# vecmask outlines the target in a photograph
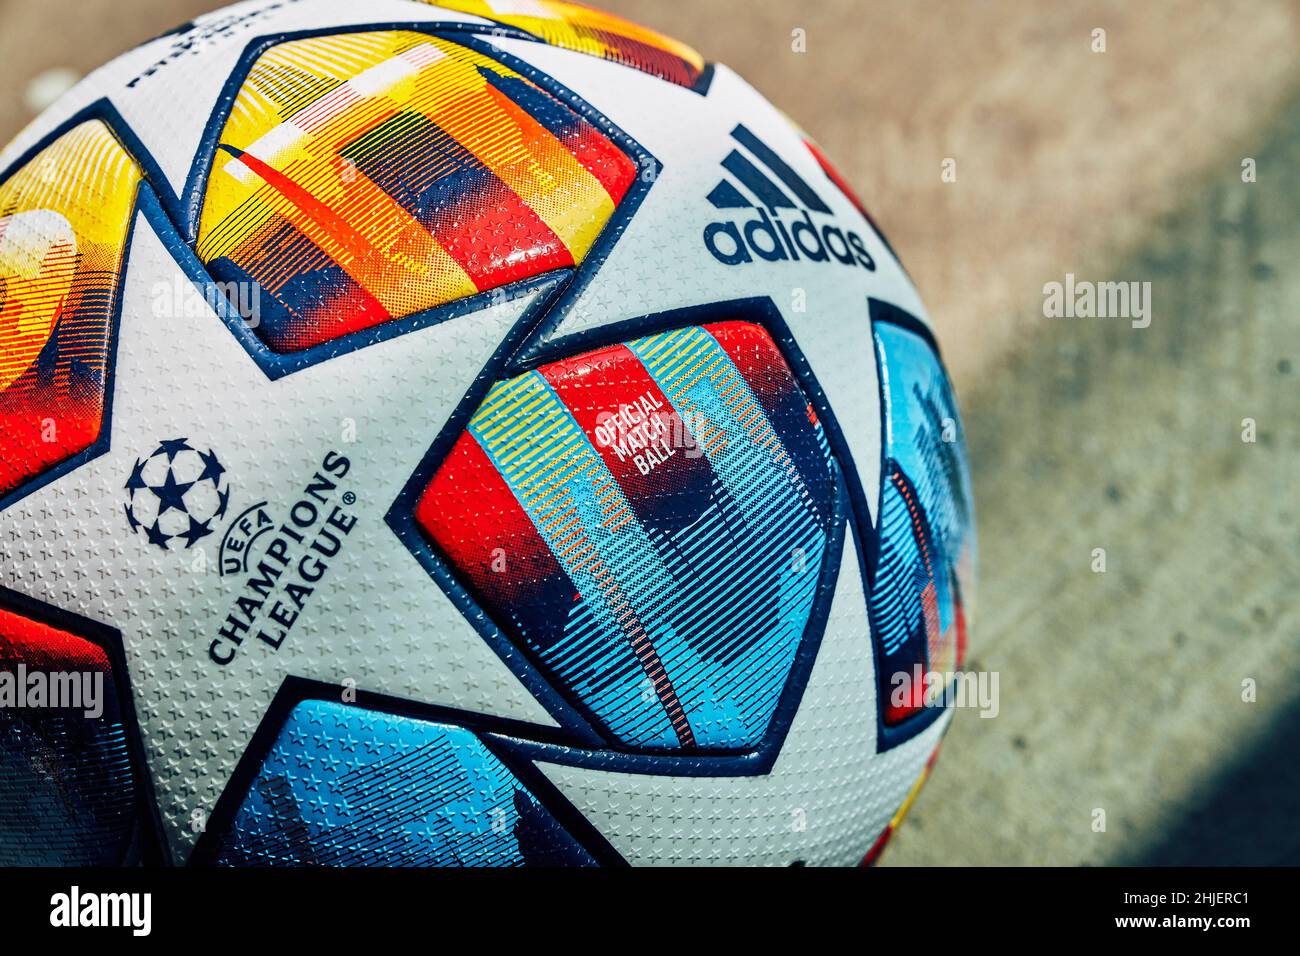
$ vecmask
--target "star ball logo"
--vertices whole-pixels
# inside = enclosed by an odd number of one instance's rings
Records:
[[[188,549],[215,531],[214,527],[227,513],[230,496],[229,482],[225,479],[226,470],[213,451],[196,449],[186,438],[163,440],[147,458],[137,460],[125,487],[128,494],[125,512],[131,531],[145,535],[150,544],[164,550],[171,550],[172,544]]]

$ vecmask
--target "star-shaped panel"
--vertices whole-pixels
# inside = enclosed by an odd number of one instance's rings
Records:
[[[575,829],[594,844],[590,850],[556,817],[557,809],[571,820],[574,812],[530,766],[510,763],[488,745],[484,734],[451,721],[436,721],[374,710],[371,699],[347,703],[331,699],[333,688],[291,679],[283,689],[216,811],[191,862],[231,866],[305,865],[318,866],[589,866],[618,860],[606,844],[580,823]],[[391,786],[398,774],[404,785]],[[320,697],[298,698],[304,692]]]
[[[963,662],[967,642],[966,604],[973,591],[976,545],[972,494],[962,429],[953,391],[928,332],[905,312],[875,300],[871,306],[886,422],[879,555],[869,603],[876,639],[882,746],[891,746],[914,733],[917,726],[935,718],[938,708],[927,706],[926,683],[942,686]]]
[[[440,7],[474,15],[519,29],[553,46],[597,56],[650,74],[684,87],[697,87],[705,73],[705,63],[700,54],[686,44],[612,14],[582,5],[554,0],[536,0],[526,4],[504,3],[499,0],[420,0]]]
[[[732,320],[640,338],[542,366],[493,386],[422,493],[414,518],[455,574],[513,643],[608,741],[640,751],[737,753],[758,751],[781,728],[775,718],[802,647],[819,633],[818,593],[838,557],[831,546],[839,499],[837,473],[821,425],[770,335],[758,325]]]
[[[220,130],[198,228],[197,254],[234,303],[256,311],[255,333],[274,353],[292,353],[582,262],[636,178],[634,161],[597,127],[541,86],[474,48],[437,36],[402,30],[305,37],[274,45],[254,61]]]
[[[17,168],[0,183],[0,506],[34,479],[90,450],[100,436],[104,415],[119,284],[141,170],[103,122],[87,121],[68,130]]]

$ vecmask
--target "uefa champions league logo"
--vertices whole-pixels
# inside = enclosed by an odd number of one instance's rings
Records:
[[[226,469],[210,449],[205,451],[193,448],[185,437],[162,441],[147,458],[138,459],[125,486],[128,496],[125,512],[131,531],[145,534],[149,543],[163,550],[170,550],[172,542],[182,542],[186,550],[215,531],[214,527],[227,513],[230,495],[229,483],[225,479]]]

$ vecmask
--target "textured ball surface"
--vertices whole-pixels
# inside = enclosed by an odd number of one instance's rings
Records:
[[[735,74],[678,42],[599,11],[551,0],[255,0],[208,15],[120,57],[76,86],[0,155],[0,847],[0,862],[387,865],[854,864],[875,856],[917,791],[952,714],[923,693],[950,680],[963,661],[976,545],[960,418],[922,303],[890,247],[819,147]],[[36,700],[32,688],[63,673],[83,697]]]

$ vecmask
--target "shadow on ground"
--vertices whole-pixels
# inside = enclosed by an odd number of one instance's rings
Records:
[[[1142,865],[1196,865],[1210,862],[1222,865],[1300,865],[1300,751],[1300,700],[1275,718],[1273,729],[1262,735],[1262,739],[1248,741],[1222,771],[1203,786],[1204,793],[1192,795],[1165,832],[1149,844],[1115,862]]]
[[[981,577],[970,667],[1000,672],[1001,712],[994,720],[959,711],[932,780],[883,861],[891,864],[1211,864],[1300,862],[1300,434],[1300,189],[1300,104],[1295,104],[1255,154],[1258,182],[1242,182],[1239,157],[1225,157],[1222,176],[1191,196],[1183,211],[1159,224],[1140,253],[1106,274],[1087,274],[1087,264],[1062,263],[1025,296],[1039,312],[1041,283],[1077,279],[1151,281],[1154,321],[1143,330],[1122,319],[1037,319],[1042,330],[1003,370],[962,395],[980,508]],[[1255,702],[1242,699],[1247,680],[1259,687]]]

